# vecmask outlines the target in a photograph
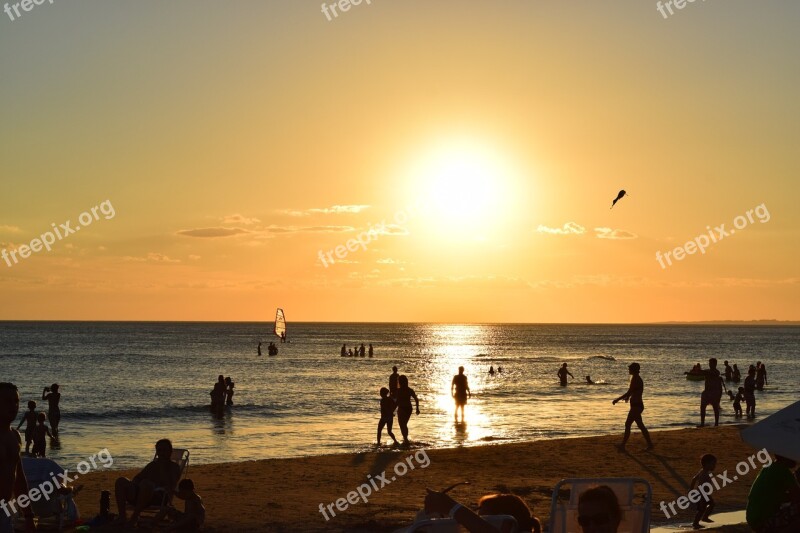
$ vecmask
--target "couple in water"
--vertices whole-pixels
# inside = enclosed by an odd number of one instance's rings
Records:
[[[408,425],[412,412],[412,406],[411,399],[413,398],[416,404],[416,415],[420,414],[418,398],[414,390],[410,388],[407,376],[398,374],[398,370],[395,366],[389,380],[389,388],[380,388],[381,402],[380,400],[381,416],[377,431],[377,444],[380,446],[383,428],[386,427],[388,435],[392,438],[395,445],[399,444],[392,430],[394,411],[397,410],[397,416],[403,438],[403,445],[410,444],[408,437]]]

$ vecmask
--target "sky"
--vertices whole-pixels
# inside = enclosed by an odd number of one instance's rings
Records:
[[[332,14],[330,4],[303,0],[53,1],[22,12],[0,12],[0,292],[2,320],[111,320],[270,321],[281,306],[290,321],[524,322],[591,323],[767,319],[800,320],[800,213],[798,209],[800,122],[800,3],[789,1],[754,2],[743,0],[695,2],[664,16],[650,0],[604,2],[512,0],[501,2],[372,0]],[[619,190],[629,193],[611,209]]]

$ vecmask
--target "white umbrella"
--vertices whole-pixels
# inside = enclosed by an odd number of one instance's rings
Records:
[[[796,402],[742,431],[741,436],[744,441],[756,448],[766,448],[769,452],[789,458],[800,462],[800,402]]]

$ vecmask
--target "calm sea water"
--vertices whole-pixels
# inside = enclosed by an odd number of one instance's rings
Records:
[[[256,342],[275,340],[267,323],[70,323],[0,322],[0,380],[18,384],[23,408],[28,399],[39,399],[43,387],[57,381],[61,386],[61,442],[47,454],[68,467],[104,448],[111,450],[117,468],[139,466],[152,455],[153,442],[165,436],[192,451],[192,463],[202,463],[362,451],[372,448],[379,411],[379,387],[386,386],[393,364],[406,374],[421,400],[421,416],[411,416],[411,439],[424,446],[445,447],[621,432],[628,406],[610,402],[627,389],[629,362],[640,361],[645,385],[645,423],[654,429],[697,425],[702,382],[688,382],[681,373],[712,356],[738,364],[744,374],[748,365],[760,359],[767,364],[769,387],[757,395],[759,419],[798,399],[800,327],[682,326],[357,324],[289,323],[290,343],[281,345],[278,357],[256,356]],[[235,405],[220,419],[214,419],[208,411],[209,392],[218,374],[230,375],[236,383]],[[472,393],[465,425],[455,425],[449,384],[459,365],[465,366]],[[363,342],[375,345],[375,358],[340,358],[340,347]],[[565,361],[576,378],[566,389],[559,386],[555,371]],[[723,399],[723,423],[734,423],[731,403]],[[490,365],[503,366],[503,373],[492,377],[487,374]],[[599,385],[581,384],[588,373]]]

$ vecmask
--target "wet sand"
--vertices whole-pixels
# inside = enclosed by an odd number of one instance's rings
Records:
[[[736,464],[757,451],[741,441],[738,426],[729,425],[718,428],[688,429],[652,432],[655,450],[644,453],[644,441],[637,432],[632,436],[627,453],[619,453],[614,446],[621,436],[604,436],[425,451],[431,463],[425,469],[422,451],[411,461],[416,467],[392,482],[394,465],[417,451],[385,449],[378,453],[368,453],[190,466],[188,477],[193,479],[207,507],[207,531],[388,531],[409,524],[422,506],[426,487],[438,489],[468,479],[472,485],[455,488],[451,495],[464,504],[474,504],[481,495],[501,491],[520,495],[544,522],[548,518],[552,488],[559,480],[569,477],[642,477],[650,481],[654,490],[653,522],[688,522],[693,518],[693,510],[681,511],[676,518],[668,521],[658,505],[661,500],[672,501],[687,494],[690,480],[699,469],[699,457],[704,453],[714,453],[718,458],[717,472],[734,471]],[[97,513],[101,488],[111,489],[119,471],[99,471],[87,475],[78,481],[86,486],[77,498],[83,517],[89,519]],[[385,471],[390,483],[368,497],[368,504],[359,500],[342,513],[334,508],[336,516],[327,521],[319,511],[319,504],[332,504],[366,482],[368,475],[374,476]],[[743,509],[756,472],[752,471],[714,494],[718,512]]]

